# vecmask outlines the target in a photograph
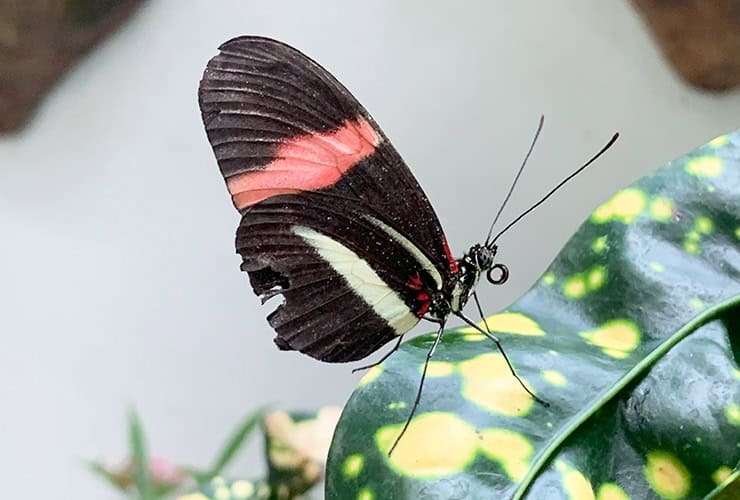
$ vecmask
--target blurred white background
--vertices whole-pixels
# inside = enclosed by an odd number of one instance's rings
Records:
[[[364,103],[406,159],[435,206],[456,255],[484,237],[489,222],[528,145],[540,114],[546,114],[546,128],[504,219],[508,220],[597,150],[617,129],[623,136],[606,157],[501,241],[500,259],[511,267],[512,277],[506,287],[481,286],[489,312],[504,307],[530,287],[583,219],[615,190],[719,134],[740,126],[740,94],[714,96],[690,90],[667,68],[629,2],[562,1],[428,2],[275,2],[151,0],[125,27],[86,57],[52,92],[29,127],[16,136],[0,137],[0,405],[0,467],[5,498],[116,498],[83,465],[87,458],[121,459],[126,452],[125,414],[134,405],[142,415],[153,454],[204,466],[242,415],[266,402],[294,409],[344,403],[357,380],[348,366],[321,364],[298,354],[277,351],[264,316],[275,306],[260,307],[239,267],[233,243],[237,219],[203,131],[195,93],[203,67],[221,42],[239,34],[261,34],[289,42],[326,66]],[[262,471],[260,452],[254,445],[236,473],[252,477]]]

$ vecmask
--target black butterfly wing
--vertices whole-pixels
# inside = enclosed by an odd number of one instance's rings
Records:
[[[282,294],[285,302],[267,318],[279,334],[275,341],[282,349],[295,349],[326,361],[346,361],[363,358],[395,336],[410,329],[429,306],[428,290],[436,290],[457,269],[436,216],[420,186],[378,126],[356,99],[330,74],[310,58],[283,43],[261,37],[239,37],[220,46],[220,53],[209,62],[199,88],[199,101],[206,130],[236,208],[243,214],[237,237],[237,249],[243,258],[242,270],[247,271],[256,294],[267,296]]]

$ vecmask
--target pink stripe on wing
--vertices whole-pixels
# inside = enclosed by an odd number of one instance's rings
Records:
[[[335,184],[345,172],[362,160],[373,153],[380,139],[369,123],[363,117],[355,121],[346,120],[340,128],[330,132],[305,135],[286,141],[277,149],[274,160],[263,169],[240,174],[227,179],[227,186],[236,209],[242,209],[274,196],[306,190],[314,190],[324,188]]]

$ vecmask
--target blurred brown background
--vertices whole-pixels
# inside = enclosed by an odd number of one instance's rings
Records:
[[[23,125],[29,114],[43,95],[59,76],[87,50],[124,21],[142,0],[0,0],[0,132],[11,131]]]
[[[120,25],[143,0],[0,0],[0,133],[15,130],[23,124],[41,97],[62,73],[89,48]],[[716,0],[709,2],[701,0],[631,0],[637,9],[641,13],[668,61],[687,82],[699,88],[717,91],[728,90],[740,85],[740,0]]]

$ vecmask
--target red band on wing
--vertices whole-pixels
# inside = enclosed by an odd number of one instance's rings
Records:
[[[416,299],[419,303],[416,313],[419,318],[423,317],[429,309],[431,304],[431,298],[428,293],[423,290],[423,283],[419,274],[413,274],[407,282],[407,286],[411,289],[417,291]]]
[[[407,286],[413,290],[421,290],[423,285],[423,284],[419,275],[420,274],[416,274],[412,276],[411,276],[408,282],[407,281]]]
[[[428,300],[426,301],[421,303],[421,305],[417,312],[417,316],[421,318],[422,317],[427,313],[430,307],[431,302]]]
[[[450,269],[453,274],[457,274],[459,270],[457,262],[452,255],[446,238],[442,235],[444,249],[448,260],[450,264]]]
[[[355,121],[348,120],[338,129],[325,133],[316,133],[297,137],[281,144],[275,154],[275,159],[262,170],[246,172],[228,179],[227,186],[237,209],[245,208],[273,196],[329,187],[337,182],[346,171],[374,152],[380,138],[369,123],[363,117]]]

